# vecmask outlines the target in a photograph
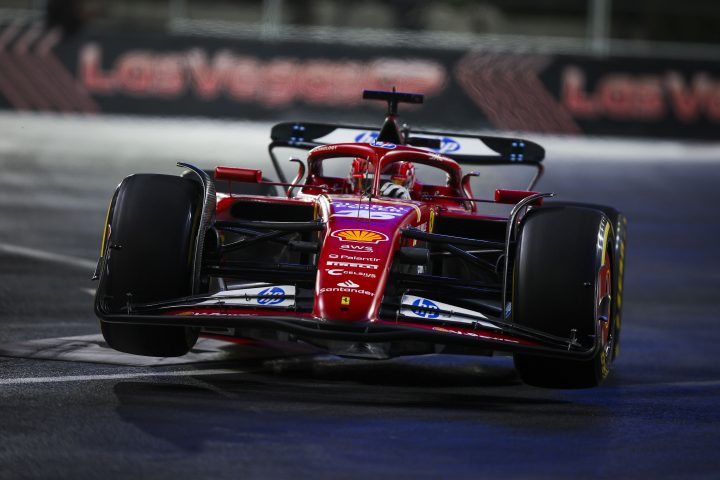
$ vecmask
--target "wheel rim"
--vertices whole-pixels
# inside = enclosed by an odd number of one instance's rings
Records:
[[[609,251],[605,251],[603,262],[598,272],[597,291],[597,320],[599,324],[601,348],[601,355],[603,358],[603,370],[606,370],[606,361],[611,358],[611,354],[613,346],[613,338],[611,329],[612,323],[612,265]],[[608,373],[603,371],[603,377]]]

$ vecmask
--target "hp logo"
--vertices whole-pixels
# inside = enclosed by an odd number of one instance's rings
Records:
[[[411,309],[412,313],[422,318],[434,319],[439,317],[439,307],[433,302],[429,300],[425,299],[417,298],[412,304],[413,308]]]
[[[257,302],[261,305],[273,305],[281,303],[285,297],[285,292],[282,288],[278,287],[270,287],[259,292]]]

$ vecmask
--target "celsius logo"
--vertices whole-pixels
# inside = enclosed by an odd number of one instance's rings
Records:
[[[261,305],[274,305],[280,303],[284,300],[285,296],[285,292],[282,288],[278,287],[272,287],[263,290],[259,292],[257,302]]]
[[[439,317],[439,309],[437,305],[433,302],[429,300],[425,299],[417,298],[412,304],[413,308],[411,309],[412,313],[422,318],[434,319]]]
[[[378,276],[374,273],[370,273],[361,271],[351,270],[345,270],[341,268],[335,268],[333,269],[326,269],[325,271],[330,275],[336,276],[345,275],[350,275],[359,276],[367,278],[375,278]]]
[[[359,287],[359,284],[357,284],[351,280],[346,280],[346,281],[338,283],[337,286],[341,287],[350,288],[355,288]]]

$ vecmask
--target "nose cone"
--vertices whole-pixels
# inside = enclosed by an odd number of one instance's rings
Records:
[[[335,200],[327,205],[327,230],[319,260],[313,315],[329,321],[348,322],[364,322],[376,320],[379,306],[383,296],[388,273],[392,262],[395,246],[399,241],[399,230],[402,226],[416,222],[420,219],[419,209],[413,205],[379,201]]]

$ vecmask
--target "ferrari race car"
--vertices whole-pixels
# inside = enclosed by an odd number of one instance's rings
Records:
[[[546,201],[555,194],[532,191],[541,175],[544,150],[535,143],[521,139],[414,130],[398,124],[398,103],[422,103],[422,94],[365,90],[363,98],[388,102],[388,114],[380,128],[300,122],[280,123],[272,128],[269,153],[279,181],[267,181],[260,170],[220,166],[212,173],[185,163],[183,175],[135,174],[122,180],[110,202],[95,279],[99,280],[94,306],[106,342],[118,351],[150,356],[183,356],[204,332],[247,339],[303,342],[335,355],[373,359],[435,353],[513,356],[516,369],[524,383],[541,387],[576,388],[597,386],[607,375],[619,349],[626,219],[616,209],[599,205]],[[459,165],[529,165],[537,169],[527,190],[496,190],[493,198],[475,198],[470,182],[477,172],[463,174]],[[307,150],[306,160],[295,159],[297,175],[287,182],[275,154],[280,147]],[[508,215],[489,214],[486,208],[505,204]]]

